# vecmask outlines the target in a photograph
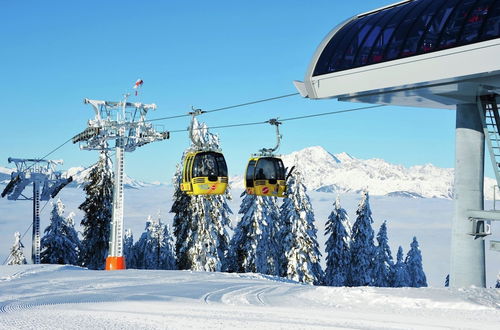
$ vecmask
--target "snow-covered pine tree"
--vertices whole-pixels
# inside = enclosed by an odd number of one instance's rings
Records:
[[[9,256],[7,263],[7,265],[18,265],[27,264],[27,262],[23,252],[24,245],[22,244],[19,232],[15,232],[14,236],[15,236],[14,244],[11,248]]]
[[[177,257],[177,265],[178,269],[186,270],[191,268],[191,264],[188,252],[193,243],[192,238],[192,210],[190,206],[192,197],[180,190],[180,184],[182,180],[182,164],[184,161],[184,154],[181,160],[181,165],[177,165],[177,169],[172,181],[174,188],[173,203],[170,212],[175,214],[173,221],[173,231],[175,239],[175,253]]]
[[[500,272],[497,276],[497,280],[496,283],[495,288],[500,289]]]
[[[65,233],[67,238],[77,247],[77,251],[75,263],[72,264],[76,265],[78,262],[78,256],[80,252],[81,248],[81,244],[80,239],[78,236],[78,232],[76,230],[74,226],[74,220],[75,214],[74,212],[70,212],[68,216],[66,217],[65,221],[66,225],[64,228]]]
[[[409,275],[410,279],[409,287],[427,287],[427,283],[426,276],[423,269],[422,261],[422,257],[418,242],[416,237],[413,237],[413,240],[410,246],[410,249],[406,257],[405,261]]]
[[[287,182],[287,194],[280,209],[282,227],[279,241],[282,245],[282,249],[284,256],[284,276],[291,279],[301,282],[318,285],[322,283],[324,274],[320,264],[321,254],[319,250],[319,245],[317,241],[317,230],[314,224],[314,215],[311,203],[306,191],[300,172],[296,170],[292,173]]]
[[[450,277],[448,273],[445,279],[445,287],[449,287],[449,281]]]
[[[338,195],[334,204],[334,209],[331,213],[326,223],[325,236],[327,236],[326,247],[326,251],[327,255],[326,260],[326,267],[324,284],[330,286],[345,286],[346,284],[350,260],[349,237],[346,229],[345,224],[349,222],[347,212],[341,207],[339,195]]]
[[[391,281],[393,277],[394,265],[392,255],[388,244],[387,229],[386,220],[382,224],[376,237],[378,244],[375,249],[374,263],[373,274],[373,278],[372,285],[378,287],[391,287],[392,285]]]
[[[139,240],[135,243],[134,248],[136,259],[136,268],[141,269],[159,269],[160,261],[160,250],[159,248],[160,244],[158,232],[160,228],[159,229],[159,224],[154,221],[151,216],[148,216],[145,227],[145,232],[143,232]]]
[[[227,202],[230,197],[229,190],[224,195],[202,196],[188,196],[178,190],[174,195],[174,202],[171,212],[177,213],[174,219],[174,234],[176,238],[176,250],[179,268],[200,271],[220,271],[227,268],[226,262],[229,240],[227,229],[230,225],[229,215],[232,213]],[[193,138],[197,141],[197,145],[202,145],[208,149],[215,150],[219,149],[219,141],[218,136],[209,132],[206,124],[200,123],[193,118]],[[181,177],[181,172],[179,166],[174,181],[177,189]],[[190,149],[195,149],[193,144]]]
[[[171,237],[167,226],[162,223],[160,217],[155,221],[149,215],[146,224],[145,231],[141,236],[134,246],[137,268],[142,269],[176,269],[176,264],[173,250],[172,237]]]
[[[135,269],[136,267],[135,252],[133,248],[133,234],[131,229],[126,229],[124,234],[123,243],[123,253],[125,257],[127,270],[128,269]]]
[[[397,261],[394,267],[394,274],[393,272],[394,277],[392,281],[392,286],[395,287],[408,287],[410,284],[410,277],[407,268],[406,264],[403,260],[403,250],[401,246],[400,245],[397,254]]]
[[[81,222],[83,229],[83,238],[81,242],[81,250],[79,260],[81,265],[90,269],[104,269],[109,246],[110,232],[110,226],[112,215],[113,191],[113,183],[112,164],[106,152],[101,152],[99,160],[89,173],[88,178],[89,183],[85,185],[86,199],[79,207],[85,214]]]
[[[355,223],[353,224],[350,244],[351,258],[348,277],[348,286],[366,286],[371,284],[372,282],[373,260],[375,247],[374,244],[374,232],[372,226],[373,221],[369,201],[369,196],[367,191],[364,191],[356,213],[357,217]]]
[[[79,244],[77,234],[72,225],[72,217],[69,218],[70,224],[68,224],[64,217],[64,205],[59,198],[53,205],[51,213],[51,221],[48,227],[44,231],[44,235],[41,239],[41,251],[40,255],[41,263],[50,264],[76,264],[78,259]]]
[[[160,269],[167,270],[173,270],[177,269],[174,247],[174,241],[172,236],[170,232],[169,226],[167,224],[163,224],[162,232],[160,242]]]
[[[244,191],[241,196],[243,197],[239,213],[243,215],[236,227],[235,231],[230,243],[230,261],[228,269],[231,271],[243,273],[250,272],[274,275],[279,275],[281,271],[277,254],[279,250],[273,235],[277,230],[275,227],[278,220],[278,209],[275,198],[264,196],[247,195]]]

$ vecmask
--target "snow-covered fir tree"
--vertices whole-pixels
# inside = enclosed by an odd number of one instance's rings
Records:
[[[384,221],[381,226],[377,235],[376,239],[378,244],[375,249],[374,263],[373,270],[373,278],[372,285],[378,287],[391,287],[392,285],[391,281],[393,277],[394,263],[388,242],[387,229],[386,221]]]
[[[411,242],[410,249],[405,260],[410,279],[409,287],[427,287],[427,283],[426,276],[423,269],[422,261],[422,257],[418,242],[416,237],[413,237],[412,244]]]
[[[397,261],[394,267],[394,274],[393,272],[394,277],[392,281],[392,286],[395,287],[408,287],[410,284],[410,277],[407,268],[407,266],[403,259],[403,250],[401,246],[400,245],[397,254]]]
[[[210,195],[188,196],[177,189],[181,178],[179,166],[174,181],[176,188],[174,195],[174,203],[170,212],[175,212],[174,223],[174,234],[176,238],[176,249],[179,268],[200,271],[220,271],[227,268],[226,263],[229,241],[227,230],[230,226],[230,217],[231,211],[227,202],[230,198],[229,190],[223,195]],[[203,145],[205,149],[215,150],[219,149],[219,137],[209,132],[206,124],[200,123],[194,118],[193,137],[198,145]],[[196,150],[194,143],[190,149]]]
[[[124,233],[123,244],[123,253],[126,261],[126,265],[127,269],[132,269],[136,268],[135,251],[133,247],[134,242],[133,241],[133,234],[131,229],[126,229]]]
[[[369,196],[367,191],[364,191],[356,213],[357,217],[353,225],[350,244],[351,258],[348,277],[348,286],[364,286],[372,284],[373,260],[375,249],[374,242],[374,232],[372,226],[373,221],[369,201]]]
[[[84,190],[86,194],[86,200],[78,207],[85,213],[81,223],[83,230],[83,238],[81,242],[81,250],[79,258],[79,264],[90,269],[104,269],[109,246],[110,232],[110,226],[112,215],[113,191],[113,183],[112,164],[106,152],[101,152],[99,160],[90,172],[87,178],[89,182],[85,185]]]
[[[80,252],[81,248],[81,244],[80,239],[76,230],[74,226],[74,220],[75,214],[74,212],[70,212],[66,219],[65,218],[66,226],[64,227],[66,236],[76,247],[77,245],[77,253],[76,260],[74,264],[77,264],[78,260],[78,256]]]
[[[346,226],[349,222],[347,212],[341,207],[339,195],[338,195],[334,204],[334,209],[331,213],[326,223],[325,236],[327,236],[326,247],[326,266],[324,284],[330,286],[345,286],[346,284],[350,261],[349,238]]]
[[[15,232],[14,237],[15,237],[13,246],[11,248],[9,256],[7,261],[7,265],[18,265],[27,264],[27,262],[23,252],[24,245],[22,244],[20,234],[19,232]]]
[[[184,160],[184,154],[181,160],[181,165],[177,165],[177,169],[172,181],[175,191],[174,189],[173,203],[170,212],[175,214],[173,221],[173,232],[175,239],[175,251],[177,258],[177,263],[178,269],[186,270],[191,268],[191,264],[188,252],[193,243],[191,235],[192,231],[192,210],[190,207],[192,197],[180,190],[180,184],[182,180],[182,164]]]
[[[500,272],[497,276],[497,280],[496,283],[495,288],[500,289]]]
[[[41,250],[40,257],[41,263],[54,264],[76,264],[78,260],[78,254],[80,246],[77,234],[74,228],[72,215],[67,219],[64,218],[64,205],[59,198],[53,205],[50,222],[49,226],[44,231],[44,235],[41,239]]]
[[[163,224],[162,232],[160,242],[160,269],[167,270],[173,270],[177,269],[177,265],[176,261],[174,245],[174,239],[170,232],[169,226],[167,224]]]
[[[324,274],[320,264],[321,254],[319,250],[319,245],[317,241],[317,230],[314,224],[314,215],[311,203],[306,191],[300,172],[294,171],[290,176],[287,182],[287,194],[280,209],[282,228],[279,236],[284,258],[284,276],[291,279],[301,282],[318,285],[322,283]]]
[[[274,275],[280,275],[281,271],[280,262],[278,258],[279,248],[274,235],[277,231],[278,213],[278,208],[275,197],[249,195],[243,192],[241,196],[243,197],[240,207],[239,214],[243,215],[237,225],[230,243],[229,271],[244,273],[245,272],[250,272]]]
[[[140,269],[176,269],[176,264],[173,249],[173,240],[169,232],[167,225],[162,223],[160,217],[155,221],[149,216],[146,222],[145,232],[141,236],[134,246],[134,248],[136,259],[136,267]]]

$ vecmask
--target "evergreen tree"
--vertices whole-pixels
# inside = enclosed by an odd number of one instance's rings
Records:
[[[324,284],[330,286],[345,286],[346,284],[350,260],[349,239],[345,224],[349,222],[347,212],[341,207],[339,197],[338,195],[334,204],[334,209],[331,213],[326,224],[325,235],[328,237],[326,243],[326,254],[327,252],[326,262],[325,279]]]
[[[77,262],[79,249],[79,243],[76,231],[74,229],[72,216],[68,217],[68,222],[64,217],[64,205],[59,198],[56,203],[53,204],[53,208],[51,214],[51,221],[49,226],[44,231],[44,235],[41,240],[41,263],[56,264],[76,264]]]
[[[123,243],[123,253],[125,257],[127,270],[128,269],[132,269],[136,268],[135,251],[133,248],[133,234],[131,229],[126,229],[124,234]]]
[[[227,202],[230,198],[229,192],[223,195],[208,195],[190,196],[180,191],[179,186],[182,174],[179,165],[174,180],[177,189],[174,193],[174,201],[171,211],[176,213],[173,224],[176,241],[175,248],[178,260],[179,269],[189,269],[199,271],[220,271],[227,268],[226,262],[229,240],[227,229],[230,225],[230,217],[231,211]],[[197,142],[196,145],[201,145],[208,150],[219,150],[219,140],[217,136],[208,132],[207,126],[193,119],[193,139]],[[189,150],[197,150],[194,143]]]
[[[86,199],[79,207],[85,214],[81,224],[83,227],[83,238],[81,242],[81,250],[79,260],[81,265],[90,269],[104,269],[109,246],[110,234],[110,226],[112,215],[113,191],[113,176],[111,166],[111,162],[106,152],[101,152],[99,161],[92,169],[87,178],[89,183],[85,185]]]
[[[405,260],[410,278],[409,287],[427,287],[426,276],[423,269],[422,261],[422,257],[418,242],[416,237],[413,237],[413,240],[410,246],[410,249]]]
[[[497,279],[495,288],[500,289],[500,272],[497,276]]]
[[[26,258],[25,257],[23,251],[24,246],[20,240],[20,234],[19,232],[15,232],[15,240],[13,245],[11,248],[10,254],[7,263],[7,265],[16,265],[27,264]]]
[[[275,275],[279,275],[280,270],[279,261],[277,258],[278,247],[273,236],[276,231],[275,227],[278,220],[278,208],[274,197],[249,195],[243,192],[239,214],[242,214],[242,218],[237,225],[233,236],[230,243],[230,259],[229,270],[242,273],[246,272],[250,272]]]
[[[445,287],[449,287],[449,281],[450,277],[448,273],[445,279]]]
[[[191,264],[188,252],[193,243],[192,239],[192,210],[190,206],[192,197],[180,190],[180,184],[182,180],[182,166],[178,165],[176,172],[172,181],[174,188],[173,204],[171,208],[170,212],[175,214],[173,221],[173,225],[175,241],[175,253],[177,257],[177,265],[179,269],[185,270],[191,268]],[[184,154],[181,161],[181,165],[184,160]]]
[[[162,223],[160,218],[156,221],[152,220],[151,216],[149,216],[146,222],[145,232],[141,236],[141,237],[134,246],[134,248],[136,259],[136,267],[140,269],[176,269],[176,264],[173,249],[172,238],[169,233],[167,226]]]
[[[372,219],[368,192],[365,191],[356,212],[357,216],[356,220],[352,228],[352,233],[350,245],[351,255],[351,260],[349,269],[348,282],[348,286],[363,286],[370,285],[372,281],[373,260],[375,247],[373,242],[374,236],[374,232],[372,227],[373,219]]]
[[[170,230],[167,224],[164,224],[162,230],[160,242],[160,269],[167,270],[173,270],[177,269],[177,265],[175,255],[174,244],[174,240],[171,234],[170,235]]]
[[[73,245],[77,247],[77,251],[75,263],[72,264],[76,265],[78,262],[78,256],[80,252],[81,248],[81,244],[80,239],[76,230],[74,226],[74,220],[75,214],[74,212],[70,212],[68,216],[65,220],[66,224],[65,228],[64,226],[64,231],[66,236],[70,241]]]
[[[406,264],[403,260],[403,250],[401,246],[400,245],[398,250],[397,257],[397,261],[394,267],[394,277],[392,281],[393,288],[394,287],[408,287],[410,284],[410,277],[407,268]]]
[[[280,209],[281,213],[282,234],[280,236],[280,242],[283,246],[284,262],[284,275],[288,278],[301,282],[318,285],[322,283],[324,274],[320,264],[320,260],[321,254],[319,250],[319,245],[317,241],[317,230],[314,224],[314,215],[311,203],[304,186],[300,172],[296,171],[289,177],[287,184],[287,194]]]
[[[391,279],[393,278],[394,264],[390,248],[388,244],[387,229],[386,222],[384,221],[381,226],[376,238],[378,243],[377,247],[375,249],[374,265],[373,274],[373,280],[372,285],[378,287],[392,287]]]

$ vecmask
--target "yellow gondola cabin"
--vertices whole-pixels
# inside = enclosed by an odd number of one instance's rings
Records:
[[[226,162],[222,153],[211,151],[199,151],[195,152],[189,152],[186,156],[183,166],[182,181],[180,188],[189,195],[216,195],[225,193],[228,182],[228,174]]]
[[[245,180],[246,193],[251,195],[266,196],[285,197],[286,188],[285,179],[285,169],[282,161],[280,158],[269,156],[261,156],[259,157],[254,157],[249,160],[246,171]]]

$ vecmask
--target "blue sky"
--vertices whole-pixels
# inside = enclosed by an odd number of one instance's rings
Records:
[[[389,4],[393,0],[331,1],[123,1],[3,1],[0,13],[0,45],[1,99],[0,166],[8,166],[7,157],[40,157],[85,128],[87,120],[93,116],[90,106],[83,105],[83,98],[117,100],[140,78],[145,82],[138,102],[157,103],[158,109],[150,114],[149,119],[187,113],[193,105],[206,110],[296,92],[292,80],[302,80],[312,55],[320,42],[333,27],[352,15]],[[287,153],[310,146],[321,145],[332,153],[347,152],[358,158],[380,158],[406,166],[429,163],[444,167],[453,167],[455,111],[386,107],[381,109],[289,122],[282,126],[283,141],[280,153]],[[209,126],[258,121],[353,108],[360,105],[328,100],[309,100],[296,97],[200,116]],[[170,140],[148,145],[126,156],[126,173],[135,178],[150,181],[169,181],[184,149],[189,145],[187,133],[175,133]],[[241,174],[251,153],[275,143],[274,129],[269,126],[250,126],[218,130],[231,174]],[[91,164],[97,160],[96,152],[80,151],[77,145],[67,144],[49,158],[65,160],[64,168]],[[157,122],[167,130],[183,129],[189,125],[188,118]]]

